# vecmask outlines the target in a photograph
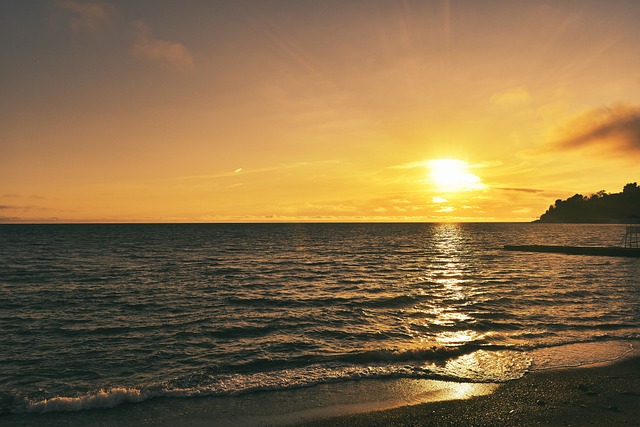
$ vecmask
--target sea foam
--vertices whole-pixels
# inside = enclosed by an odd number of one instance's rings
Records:
[[[117,387],[106,390],[101,390],[95,393],[76,397],[61,397],[59,396],[39,401],[31,402],[27,405],[26,411],[40,413],[56,411],[77,411],[86,409],[103,408],[111,408],[125,402],[140,402],[148,398],[147,394],[135,388],[129,389],[127,388]]]
[[[394,363],[382,363],[371,360],[367,363],[353,364],[318,364],[290,369],[242,374],[199,375],[196,380],[192,377],[180,378],[169,382],[144,385],[129,388],[119,387],[104,389],[74,397],[56,396],[48,399],[28,401],[25,407],[14,412],[41,413],[59,411],[76,411],[99,408],[111,408],[124,403],[137,403],[148,399],[160,397],[171,398],[185,398],[211,396],[232,396],[256,392],[292,389],[322,384],[370,379],[398,378],[431,379],[465,382],[498,382],[518,378],[524,374],[529,365],[529,361],[525,353],[509,351],[487,352],[481,350],[476,352],[452,358],[444,364],[424,361],[424,353],[433,354],[434,349],[401,351],[382,351],[364,355],[367,359],[384,360],[393,359]]]

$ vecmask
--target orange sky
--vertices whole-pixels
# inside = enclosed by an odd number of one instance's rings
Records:
[[[0,3],[0,222],[414,221],[531,221],[556,200],[578,193],[619,192],[626,183],[640,180],[640,5],[636,0],[488,1],[300,1],[244,0],[224,2],[114,1],[106,2],[71,0],[29,2],[10,0]],[[453,159],[452,168],[451,183],[438,182],[432,166],[435,159]]]

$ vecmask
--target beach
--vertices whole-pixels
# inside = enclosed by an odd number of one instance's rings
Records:
[[[219,402],[212,398],[192,399],[155,399],[140,405],[123,405],[118,410],[102,409],[74,412],[59,412],[6,417],[3,421],[9,426],[130,426],[149,425],[202,427],[209,426],[253,426],[260,427],[285,425],[303,427],[338,426],[532,426],[636,426],[640,417],[640,358],[636,351],[634,355],[612,364],[532,372],[519,379],[499,385],[493,393],[466,399],[429,402],[380,410],[394,405],[394,401],[380,401],[366,405],[352,405],[339,384],[293,390],[280,396],[266,393],[249,403],[227,407],[228,415],[221,418]],[[321,393],[332,393],[337,404],[316,409],[276,414],[278,408],[284,411],[292,409],[286,399],[296,396],[311,401]],[[368,387],[372,394],[378,393],[380,382],[367,380],[355,385],[365,392]],[[263,416],[255,416],[255,405],[262,405]],[[247,410],[254,411],[254,416],[248,415]]]
[[[637,355],[611,365],[552,370],[530,373],[521,379],[508,382],[500,386],[494,393],[469,399],[428,403],[386,410],[318,420],[299,424],[306,427],[317,426],[533,426],[602,426],[606,425],[637,426],[640,419],[640,359]]]

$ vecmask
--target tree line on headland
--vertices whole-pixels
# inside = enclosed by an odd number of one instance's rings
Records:
[[[603,190],[593,194],[589,197],[577,194],[565,200],[558,199],[536,222],[554,223],[640,223],[640,188],[636,182],[625,185],[621,193],[608,194]]]

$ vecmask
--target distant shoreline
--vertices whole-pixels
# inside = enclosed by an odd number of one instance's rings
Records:
[[[609,194],[603,190],[588,197],[577,194],[565,200],[557,199],[553,205],[534,222],[551,223],[569,223],[602,224],[610,223],[615,224],[632,224],[640,222],[640,187],[634,182],[625,185],[622,192]]]

